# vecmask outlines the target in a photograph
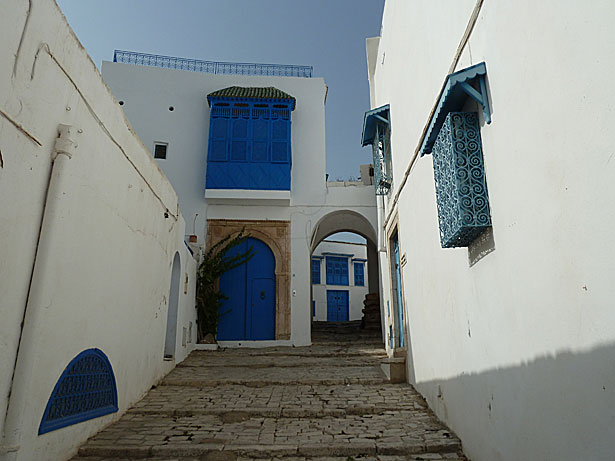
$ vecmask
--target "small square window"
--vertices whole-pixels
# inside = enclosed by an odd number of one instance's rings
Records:
[[[155,143],[154,146],[154,158],[159,159],[166,159],[167,155],[167,150],[168,144],[164,143]]]

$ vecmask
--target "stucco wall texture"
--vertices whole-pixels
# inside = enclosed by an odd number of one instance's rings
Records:
[[[611,230],[615,192],[612,131],[615,114],[610,82],[615,60],[615,43],[611,26],[615,13],[612,2],[596,1],[587,7],[571,1],[520,2],[428,1],[386,2],[380,41],[367,42],[373,108],[390,103],[392,128],[393,188],[384,202],[388,233],[397,218],[402,257],[407,259],[402,271],[408,351],[408,376],[438,415],[461,437],[467,455],[474,460],[613,459],[615,391],[615,366],[612,358],[615,349],[613,263],[615,246]],[[471,267],[467,248],[443,250],[440,245],[431,155],[415,160],[403,188],[399,189],[447,74],[486,61],[492,124],[480,124],[495,249]],[[451,64],[476,5],[482,6],[458,62]],[[390,275],[383,260],[383,288],[390,287]],[[388,288],[383,290],[385,306],[392,296]]]
[[[182,347],[183,329],[195,321],[194,298],[195,263],[183,243],[185,231],[175,191],[131,128],[97,70],[71,30],[55,2],[48,0],[12,1],[0,17],[3,42],[0,53],[0,195],[5,198],[0,203],[0,397],[0,459],[66,459],[79,444],[120,415],[187,354],[194,341]],[[61,373],[72,358],[87,348],[99,348],[107,355],[113,368],[118,390],[119,412],[37,436],[37,432],[47,401]],[[163,361],[163,357],[172,262],[177,252],[181,258],[177,344],[174,361]],[[60,124],[72,126],[71,156],[58,154],[52,176],[52,155]]]

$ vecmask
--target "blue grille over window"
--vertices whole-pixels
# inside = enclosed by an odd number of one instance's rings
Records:
[[[348,258],[344,257],[338,257],[326,256],[326,283],[333,285],[342,285],[347,286],[349,285],[348,270]]]
[[[245,98],[237,97],[216,97],[209,95],[209,100],[211,105],[206,188],[211,189],[282,190],[291,190],[291,112],[294,107],[294,99]]]
[[[320,260],[318,259],[313,259],[312,262],[312,284],[319,284],[321,283],[321,279]]]
[[[364,286],[364,263],[360,262],[361,263],[354,263],[354,274],[355,286]]]
[[[362,138],[362,146],[372,145],[372,149],[374,170],[374,182],[377,195],[387,195],[391,187],[393,178],[392,173],[389,109],[389,104],[366,112],[364,116],[364,122]]]
[[[491,221],[484,167],[480,134],[477,116],[474,112],[452,112],[447,115],[432,150],[441,245],[443,248],[466,247],[486,229],[491,226]]]
[[[71,425],[118,411],[116,383],[111,365],[105,354],[98,349],[89,349],[82,352],[71,361],[62,374],[54,388],[45,410],[39,429],[39,435]]]

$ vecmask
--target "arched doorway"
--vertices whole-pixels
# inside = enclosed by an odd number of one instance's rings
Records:
[[[166,332],[164,351],[164,358],[171,359],[175,356],[176,337],[177,329],[177,318],[179,295],[179,290],[181,266],[179,253],[176,251],[173,261],[168,306]]]
[[[313,228],[310,251],[311,285],[311,308],[312,328],[329,329],[323,322],[330,323],[361,321],[362,334],[367,332],[364,328],[367,322],[371,332],[382,338],[382,314],[379,303],[379,284],[377,236],[374,226],[365,216],[355,210],[341,209],[329,213],[321,218]],[[345,238],[341,238],[342,234],[346,234]],[[355,239],[350,238],[352,233]]]
[[[247,263],[234,268],[221,276],[220,281],[220,291],[229,298],[224,300],[219,312],[217,339],[222,341],[251,340],[275,340],[276,310],[276,292],[275,257],[269,246],[257,238],[249,237],[246,241],[230,250],[227,256],[232,257],[240,253],[245,253],[251,246],[255,255]]]

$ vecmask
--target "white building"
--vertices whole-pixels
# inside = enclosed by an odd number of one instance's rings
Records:
[[[116,51],[115,62],[103,62],[102,74],[134,128],[178,192],[180,209],[187,218],[187,233],[196,235],[197,241],[207,248],[224,237],[244,229],[252,235],[248,245],[256,249],[256,255],[248,264],[223,275],[220,290],[231,297],[220,311],[227,313],[219,320],[217,340],[224,345],[261,346],[271,344],[304,345],[310,343],[311,308],[310,261],[311,252],[321,240],[335,232],[349,230],[358,232],[369,239],[371,258],[376,259],[375,241],[376,209],[371,182],[335,183],[326,184],[325,165],[325,104],[327,89],[323,79],[311,77],[311,68],[292,66],[263,66],[262,70],[246,64],[213,63]],[[365,276],[374,292],[378,291],[377,264]],[[240,73],[263,73],[271,75],[236,75]],[[217,71],[234,73],[210,73],[212,65]]]
[[[465,451],[472,460],[612,460],[615,431],[615,327],[613,269],[615,243],[610,226],[614,219],[615,185],[614,141],[615,109],[611,79],[615,68],[614,3],[547,2],[450,1],[386,1],[381,36],[366,40],[372,111],[366,114],[364,144],[376,144],[376,180],[379,184],[379,240],[383,301],[389,350],[407,355],[408,380],[425,396],[432,409],[461,437]]]
[[[368,292],[366,274],[367,276],[367,252],[366,243],[354,243],[335,240],[335,236],[323,241],[317,246],[312,256],[312,307],[313,321],[353,321],[362,319],[363,302]]]

